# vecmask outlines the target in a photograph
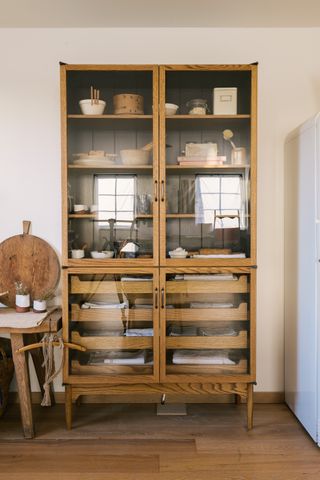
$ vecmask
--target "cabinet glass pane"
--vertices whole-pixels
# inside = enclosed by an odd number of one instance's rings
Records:
[[[75,259],[92,258],[101,260],[143,258],[153,258],[153,202],[153,160],[153,75],[151,71],[67,71],[67,135],[68,191],[68,256]],[[101,115],[83,114],[79,104],[81,99],[90,99],[91,87],[99,93],[99,99],[106,101],[105,109]],[[123,110],[119,113],[115,98],[121,94]],[[143,99],[142,104],[137,105],[134,100],[136,95]]]
[[[154,348],[153,297],[153,275],[109,274],[74,274],[69,276],[69,295],[70,339],[75,343],[83,346],[87,349],[84,353],[70,349],[70,374],[85,375],[152,375],[154,370],[153,356]]]
[[[209,274],[182,274],[167,274],[166,281],[166,303],[165,307],[166,325],[166,374],[233,375],[249,373],[249,341],[250,331],[249,296],[250,282],[249,275],[242,275],[229,273]]]
[[[166,256],[173,258],[250,258],[250,179],[251,147],[251,71],[174,71],[166,73],[166,102],[178,105],[179,109],[175,115],[167,114],[165,120],[166,161]],[[214,92],[216,88],[234,89],[230,96],[234,96],[233,107],[222,114],[217,103]],[[200,105],[194,107],[194,103],[189,103],[196,99]],[[176,251],[179,246],[182,251]],[[230,99],[226,94],[225,99]]]

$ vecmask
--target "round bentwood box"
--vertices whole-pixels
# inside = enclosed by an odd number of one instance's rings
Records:
[[[143,96],[135,94],[128,94],[124,93],[124,94],[113,95],[114,114],[121,114],[144,115],[144,101]]]

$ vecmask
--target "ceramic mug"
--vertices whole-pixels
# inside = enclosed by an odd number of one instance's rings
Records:
[[[85,254],[84,250],[82,249],[73,249],[75,250],[71,250],[71,255],[73,259],[79,259],[84,258]]]

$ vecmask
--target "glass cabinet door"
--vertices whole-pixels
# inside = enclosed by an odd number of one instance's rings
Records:
[[[182,382],[202,380],[209,381],[209,377],[226,377],[225,382],[240,380],[254,373],[254,360],[250,354],[254,339],[254,303],[251,304],[250,288],[255,283],[251,274],[238,271],[233,272],[220,270],[211,271],[204,273],[186,273],[181,269],[175,269],[175,273],[167,273],[162,275],[161,286],[161,360],[160,377],[162,381]]]
[[[255,182],[256,142],[255,136],[256,114],[256,101],[255,66],[239,67],[193,67],[162,67],[160,73],[161,98],[160,113],[161,162],[161,228],[162,232],[161,261],[163,265],[191,264],[200,266],[211,265],[248,265],[255,261],[255,238],[252,234],[255,228]],[[171,105],[178,107],[176,113]]]
[[[62,72],[62,122],[64,189],[64,263],[73,266],[128,264],[133,261],[145,265],[155,265],[158,253],[158,222],[157,218],[158,204],[157,186],[158,170],[158,108],[157,91],[153,85],[157,85],[157,67],[131,69],[106,67],[75,69],[71,66],[65,66]],[[81,104],[84,99],[88,104]]]
[[[159,360],[158,345],[159,336],[158,325],[158,282],[157,273],[150,272],[140,273],[126,273],[105,271],[100,273],[70,273],[66,280],[68,284],[68,296],[69,326],[67,334],[70,341],[77,345],[84,347],[85,351],[69,350],[69,379],[83,377],[89,383],[111,382],[116,383],[149,382],[156,381],[158,377],[158,364]]]

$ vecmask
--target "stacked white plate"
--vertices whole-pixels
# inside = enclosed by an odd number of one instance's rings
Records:
[[[73,159],[74,157],[73,163],[74,165],[85,166],[103,167],[106,166],[114,165],[116,160],[116,154],[110,154],[103,151],[92,151],[88,153],[83,153],[73,154]]]

